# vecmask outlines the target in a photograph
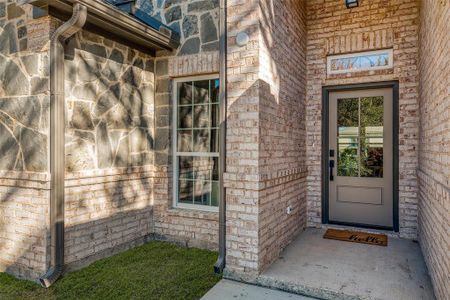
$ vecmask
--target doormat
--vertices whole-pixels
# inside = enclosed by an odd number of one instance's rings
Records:
[[[374,245],[383,246],[387,246],[388,242],[387,235],[383,234],[377,234],[364,232],[360,232],[344,230],[328,229],[323,237],[327,239],[330,239],[344,241]]]

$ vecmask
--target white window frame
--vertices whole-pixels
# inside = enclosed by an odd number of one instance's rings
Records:
[[[351,53],[339,55],[335,55],[327,56],[327,75],[339,74],[352,73],[366,71],[376,70],[389,69],[393,68],[393,49],[382,49],[384,50],[367,51],[363,52]],[[335,70],[331,70],[331,64],[332,60],[337,59],[349,58],[362,56],[383,54],[387,53],[389,57],[388,66],[381,66],[365,68],[357,69]]]
[[[203,75],[184,77],[173,79],[172,90],[172,156],[173,174],[172,178],[173,188],[173,199],[172,204],[173,208],[178,208],[194,210],[214,212],[219,212],[219,206],[210,206],[194,204],[178,203],[178,162],[177,157],[180,156],[209,157],[218,157],[220,156],[219,152],[215,153],[207,152],[177,152],[177,130],[178,124],[177,120],[178,116],[178,84],[184,82],[219,79],[219,74],[210,74],[206,75]]]

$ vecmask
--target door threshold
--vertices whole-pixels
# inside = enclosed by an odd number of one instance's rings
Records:
[[[334,224],[322,224],[321,227],[323,229],[335,229],[357,231],[370,233],[381,234],[385,234],[390,237],[396,238],[400,238],[400,236],[399,232],[396,232],[392,230],[377,229],[364,227],[353,226]]]

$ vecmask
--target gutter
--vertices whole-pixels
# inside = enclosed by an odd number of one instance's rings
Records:
[[[220,176],[219,181],[219,188],[220,192],[219,201],[219,256],[217,261],[214,266],[215,273],[222,273],[225,267],[226,259],[226,190],[224,186],[224,174],[226,171],[226,130],[227,108],[227,95],[226,97],[227,83],[226,69],[227,61],[227,30],[226,15],[227,11],[226,7],[227,3],[226,0],[220,0],[219,24],[220,26],[219,33],[220,39],[219,43],[220,61],[220,73],[219,77],[220,85],[219,89],[220,115],[220,140],[219,151],[220,155],[219,162],[219,172]]]
[[[84,28],[94,33],[108,37],[110,39],[137,49],[141,51],[153,54],[155,50],[170,50],[177,49],[180,44],[180,39],[179,34],[162,25],[157,29],[151,27],[152,24],[146,24],[148,17],[143,20],[137,19],[142,16],[134,16],[106,2],[98,0],[17,0],[19,4],[31,4],[43,15],[48,14],[62,20],[67,20],[72,13],[73,6],[77,4],[85,6],[89,12]]]
[[[39,279],[43,287],[47,288],[55,282],[60,277],[63,272],[64,264],[64,202],[65,166],[64,162],[65,156],[65,103],[64,80],[65,76],[64,67],[64,45],[66,41],[83,27],[87,18],[87,7],[77,3],[73,7],[72,17],[66,22],[56,29],[51,39],[50,48],[50,146],[50,163],[51,181],[50,204],[50,224],[51,246],[51,265],[47,272]]]

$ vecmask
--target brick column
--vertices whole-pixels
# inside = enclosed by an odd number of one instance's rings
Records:
[[[282,250],[305,225],[306,205],[304,180],[306,175],[304,160],[305,146],[305,126],[304,122],[305,96],[305,58],[306,32],[303,2],[293,1],[277,2],[255,1],[228,1],[228,35],[227,74],[228,78],[227,153],[227,172],[225,176],[227,211],[227,260],[226,273],[230,276],[237,274],[253,275],[261,272],[277,257]],[[243,31],[249,35],[249,42],[240,48],[236,43],[236,35]],[[293,212],[286,213],[289,206]]]
[[[227,120],[227,162],[227,172],[225,176],[227,211],[227,270],[241,272],[258,272],[258,226],[259,170],[258,158],[259,142],[259,69],[260,65],[259,56],[260,42],[259,9],[257,0],[245,1],[230,0],[227,5],[228,59],[227,70],[228,83],[227,90],[228,95]],[[237,46],[235,39],[237,34],[242,31],[246,32],[250,38],[249,43],[243,47]]]

